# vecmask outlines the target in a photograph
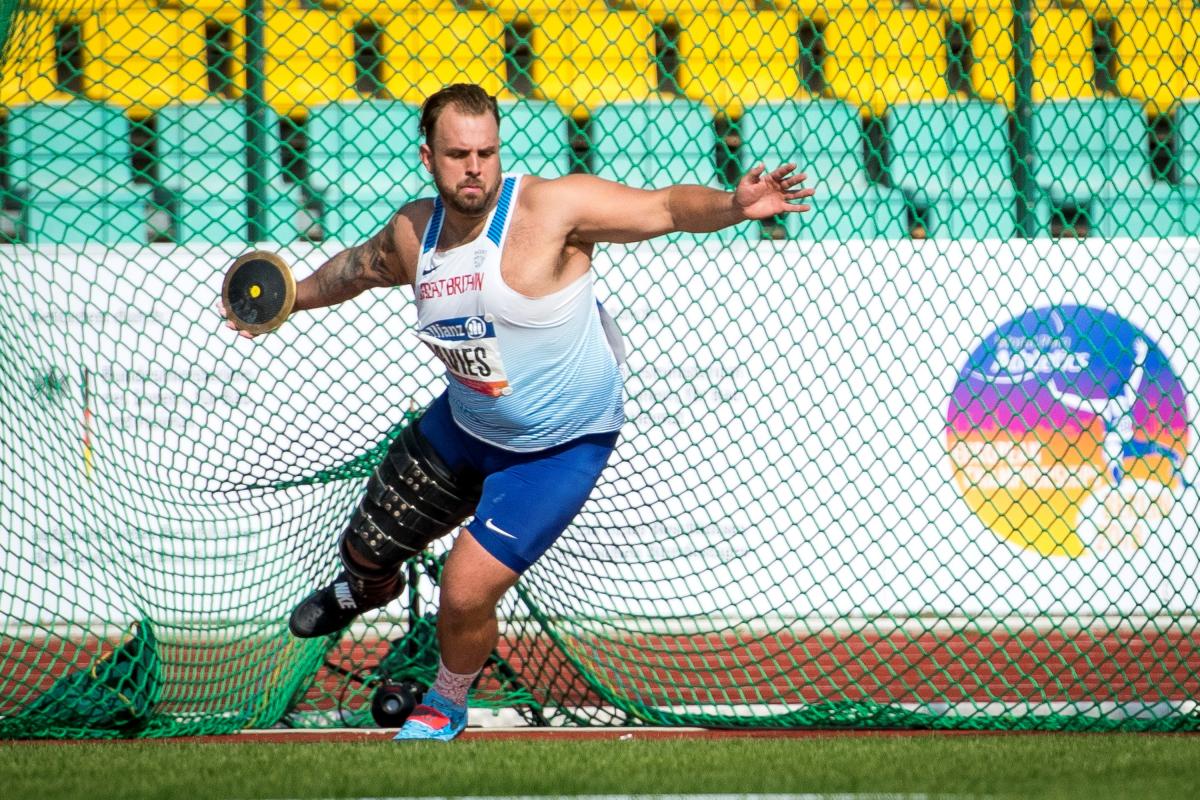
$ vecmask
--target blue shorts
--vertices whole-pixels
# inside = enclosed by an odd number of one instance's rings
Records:
[[[443,392],[429,407],[420,419],[419,430],[452,470],[469,469],[483,476],[482,493],[473,519],[466,527],[474,539],[499,561],[518,573],[525,571],[554,543],[578,513],[595,486],[616,444],[618,432],[587,435],[554,447],[534,452],[513,452],[482,442],[463,431],[453,420],[447,397]]]

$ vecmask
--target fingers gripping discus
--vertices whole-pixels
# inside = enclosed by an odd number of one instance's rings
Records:
[[[264,251],[254,251],[238,258],[229,269],[225,277],[222,293],[222,298],[227,317],[240,329],[255,335],[273,331],[283,324],[289,315],[295,302],[296,286],[291,270],[278,255]]]

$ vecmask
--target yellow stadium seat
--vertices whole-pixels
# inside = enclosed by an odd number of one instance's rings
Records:
[[[874,0],[759,0],[747,3],[750,7],[762,9],[771,8],[780,11],[796,11],[802,19],[822,24],[826,24],[840,12],[849,9],[856,10],[860,15],[868,8],[879,4]],[[921,3],[922,7],[936,7],[938,3],[929,2]],[[892,2],[892,6],[897,4]]]
[[[1032,25],[1034,90],[1035,100],[1048,99],[1089,97],[1094,95],[1095,66],[1092,19],[1084,9],[1065,10],[1049,8],[1035,15]]]
[[[426,14],[447,13],[459,10],[459,5],[452,0],[322,0],[323,3],[341,10],[352,11],[363,17],[375,19],[382,23],[406,13],[422,13]]]
[[[219,83],[228,83],[223,90],[211,85],[217,98],[234,99],[244,97],[246,85],[246,46],[244,0],[183,0],[177,4],[174,0],[159,0],[159,5],[164,8],[178,8],[185,11],[198,12],[203,20],[196,30],[207,38],[211,35],[216,39],[212,43],[206,42],[205,61],[210,72],[219,67],[222,77],[218,78]],[[206,51],[210,44],[226,47],[230,50],[221,64],[207,63],[209,59],[222,58],[218,53]],[[222,27],[228,30],[224,32],[220,31]]]
[[[655,22],[684,17],[709,16],[718,16],[735,11],[746,11],[754,9],[754,4],[741,0],[630,0],[629,7],[646,14]]]
[[[86,18],[103,12],[120,9],[155,7],[156,3],[146,0],[25,0],[20,7],[52,13],[56,19],[63,20],[81,21]]]
[[[1185,45],[1181,71],[1184,77],[1183,83],[1184,87],[1183,92],[1185,100],[1190,100],[1200,96],[1200,10],[1193,10],[1184,23],[1182,30],[1182,36]]]
[[[1085,11],[1089,17],[1098,20],[1110,18],[1120,10],[1129,7],[1144,7],[1155,0],[1029,0],[1029,4],[1034,14],[1042,13],[1049,8],[1070,8]],[[1014,0],[931,0],[922,4],[927,7],[940,9],[949,13],[956,19],[962,19],[973,14],[985,14],[990,11],[1006,10],[1011,11],[1014,5]],[[1177,2],[1177,0],[1157,0],[1157,2]],[[807,2],[820,2],[820,0],[803,0]],[[860,0],[846,0],[853,3]]]
[[[480,7],[498,14],[507,22],[523,22],[528,23],[544,17],[548,14],[585,12],[595,14],[603,14],[612,11],[646,11],[642,6],[643,2],[665,2],[663,0],[605,0],[468,0],[468,8]],[[694,0],[696,3],[717,2],[718,0]],[[719,0],[728,4],[738,0]],[[693,0],[675,0],[682,3],[689,3]]]
[[[1094,97],[1095,64],[1092,20],[1084,9],[1043,8],[1035,11],[1032,21],[1032,44],[1033,101]],[[982,99],[1006,102],[1010,107],[1015,99],[1013,28],[1012,8],[1001,9],[977,7],[968,18],[973,27],[971,83],[974,90]]]
[[[246,6],[246,0],[158,0],[152,4],[162,8],[175,8],[198,11],[207,16],[219,17],[225,19],[243,14]]]
[[[732,117],[740,117],[745,106],[764,101],[791,100],[802,94],[798,64],[800,52],[798,36],[799,18],[798,12],[754,11],[741,9],[719,14],[682,14],[677,18],[680,25],[678,86],[689,98],[702,101]]]
[[[1117,89],[1122,95],[1145,101],[1152,112],[1165,113],[1181,101],[1200,98],[1200,75],[1197,68],[1197,30],[1200,25],[1200,14],[1175,5],[1167,7],[1126,8],[1115,18],[1116,78]]]
[[[48,101],[66,101],[70,96],[58,90],[57,85],[54,33],[55,18],[47,13],[23,10],[16,13],[10,22],[8,60],[0,76],[0,106],[6,107]]]
[[[512,96],[506,91],[505,40],[504,22],[497,14],[485,11],[443,11],[433,14],[411,10],[387,23],[385,34],[383,83],[393,98],[419,104],[432,93],[451,83],[465,82],[478,84],[490,94],[503,98]]]
[[[105,101],[124,108],[135,118],[146,116],[165,105],[176,101],[197,102],[208,98],[208,90],[203,17],[198,11],[129,9],[107,9],[82,21],[82,40],[85,53],[83,72],[85,94],[92,99]]]
[[[267,54],[265,68],[267,101],[280,115],[303,116],[309,106],[359,98],[355,89],[356,73],[354,63],[353,16],[320,10],[280,9],[268,13],[264,37]]]
[[[611,12],[599,13],[576,10],[564,10],[535,18],[531,36],[533,55],[531,78],[538,97],[556,102],[568,113],[576,117],[585,116],[590,109],[605,103],[644,100],[656,95],[656,69],[652,58],[653,26],[649,17],[639,12]]]
[[[1150,5],[1164,5],[1180,1],[1178,0],[1072,0],[1068,3],[1057,3],[1057,5],[1064,5],[1084,11],[1092,18],[1097,20],[1111,18],[1128,8],[1144,8]],[[984,0],[995,4],[1002,0]]]
[[[951,93],[945,78],[949,59],[944,33],[948,19],[946,13],[932,10],[873,6],[865,9],[847,8],[839,11],[825,27],[824,39],[826,48],[824,74],[827,90],[834,96],[859,107],[861,113],[881,114],[892,103],[903,102],[909,103],[948,98]]]
[[[216,97],[239,98],[244,95],[246,84],[246,53],[245,18],[241,12],[232,6],[212,13],[200,12],[204,17],[204,26],[202,30],[206,38],[213,37],[212,43],[206,42],[206,58],[212,61],[207,65],[214,81],[210,86]],[[227,50],[222,54],[221,49]]]
[[[243,15],[248,4],[248,0],[118,0],[125,3],[134,2],[164,8],[180,8],[200,11],[206,15],[227,19],[235,15]],[[298,11],[316,9],[339,10],[347,4],[340,0],[264,0],[264,7],[267,11],[278,9],[291,9]],[[379,0],[379,3],[396,2],[398,0]],[[86,0],[73,0],[77,2],[86,2]]]

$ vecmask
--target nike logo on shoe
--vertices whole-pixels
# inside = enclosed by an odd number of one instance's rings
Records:
[[[338,603],[341,608],[349,610],[353,610],[358,607],[354,599],[350,585],[344,582],[339,582],[334,585],[334,592]]]
[[[515,540],[517,537],[495,525],[491,517],[485,521],[485,527],[494,532],[502,536]]]

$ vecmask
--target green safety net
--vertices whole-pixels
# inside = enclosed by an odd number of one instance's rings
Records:
[[[248,341],[227,330],[214,308],[227,266],[250,249],[276,250],[304,277],[326,258],[374,233],[402,203],[433,191],[418,158],[418,104],[444,83],[474,81],[499,98],[505,169],[550,177],[583,172],[654,189],[681,182],[728,188],[754,164],[796,162],[817,192],[809,213],[596,250],[597,293],[627,339],[626,423],[613,459],[582,513],[501,605],[502,636],[473,693],[479,723],[1190,731],[1200,727],[1199,554],[1192,424],[1200,378],[1200,61],[1200,11],[1190,3],[798,0],[647,0],[643,2],[290,0],[25,0],[6,4],[0,98],[0,737],[172,736],[268,727],[372,726],[371,700],[385,683],[429,684],[436,668],[438,584],[445,541],[410,563],[404,596],[329,640],[294,640],[284,622],[294,604],[337,572],[335,542],[388,444],[446,385],[438,363],[417,344],[410,289],[377,290],[334,308],[294,315],[280,331]]]

